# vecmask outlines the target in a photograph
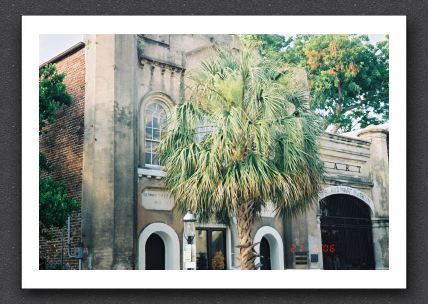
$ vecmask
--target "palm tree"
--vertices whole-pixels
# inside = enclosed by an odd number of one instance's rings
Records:
[[[240,51],[216,48],[216,55],[189,76],[189,98],[174,108],[169,116],[165,134],[158,149],[160,161],[167,171],[165,181],[173,196],[180,212],[192,209],[201,223],[213,220],[227,223],[235,217],[239,241],[241,269],[256,269],[254,262],[256,254],[251,236],[251,228],[261,209],[268,202],[272,203],[278,215],[296,215],[310,206],[318,192],[323,169],[316,142],[321,130],[320,120],[307,107],[307,95],[304,88],[297,86],[291,69],[267,59],[260,58],[253,48],[244,45]]]

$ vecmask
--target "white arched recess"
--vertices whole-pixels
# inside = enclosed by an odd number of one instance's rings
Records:
[[[151,234],[156,233],[163,240],[165,247],[165,270],[180,270],[180,246],[179,239],[175,231],[169,226],[163,223],[152,223],[145,228],[141,233],[139,237],[138,246],[139,251],[138,264],[138,269],[143,270],[146,268],[145,253],[145,248],[147,240]]]
[[[269,244],[270,250],[271,270],[284,270],[284,249],[282,239],[279,233],[273,228],[269,226],[264,226],[257,230],[254,238],[253,243],[260,243],[263,237],[265,237]],[[260,251],[260,244],[254,246],[256,251],[259,255]],[[255,262],[256,266],[260,262],[260,258],[256,258]]]
[[[369,206],[371,211],[371,215],[374,216],[375,211],[374,208],[374,204],[372,200],[365,194],[357,189],[345,186],[331,186],[322,190],[319,194],[319,199],[320,201],[326,197],[337,194],[345,194],[353,196],[359,199]]]

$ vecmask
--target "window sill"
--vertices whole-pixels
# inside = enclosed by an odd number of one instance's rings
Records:
[[[159,168],[138,168],[138,177],[140,178],[144,176],[150,179],[151,178],[160,179],[166,176],[166,172]]]

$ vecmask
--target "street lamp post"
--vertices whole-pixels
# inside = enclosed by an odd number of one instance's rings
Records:
[[[194,215],[190,209],[186,214],[183,219],[184,224],[183,243],[183,268],[186,270],[196,270],[196,258],[195,225],[196,219]]]

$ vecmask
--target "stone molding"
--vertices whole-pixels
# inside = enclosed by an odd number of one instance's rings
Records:
[[[331,186],[322,190],[319,194],[319,200],[321,200],[331,195],[340,194],[345,194],[353,196],[359,199],[365,203],[369,206],[372,212],[372,216],[375,212],[375,210],[373,201],[365,194],[357,189],[345,186]]]

